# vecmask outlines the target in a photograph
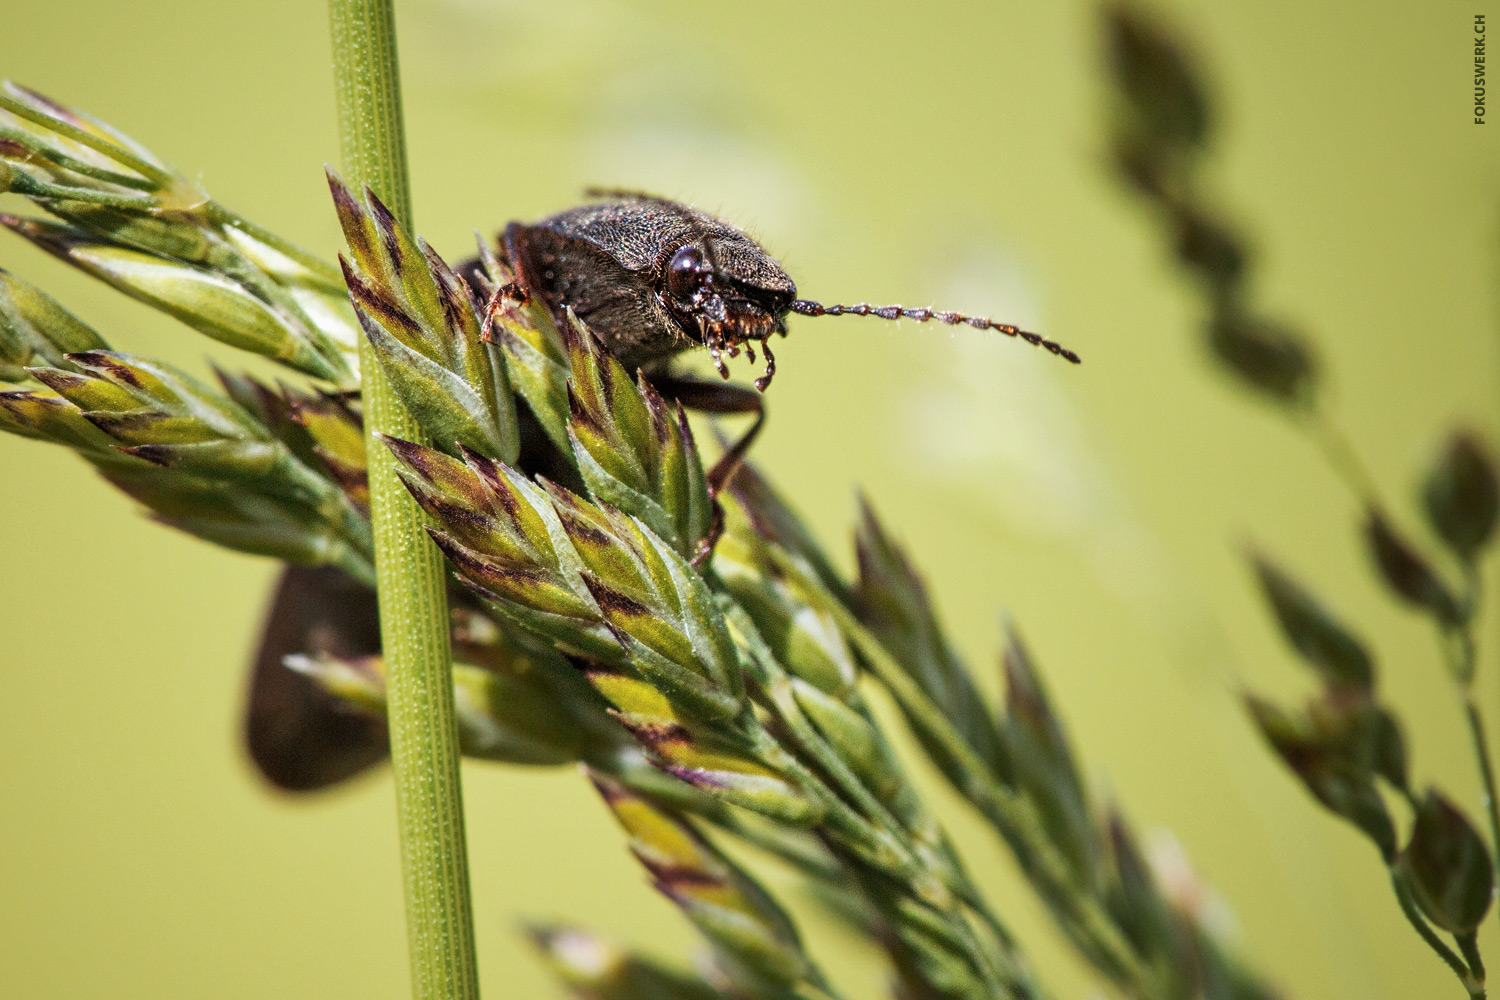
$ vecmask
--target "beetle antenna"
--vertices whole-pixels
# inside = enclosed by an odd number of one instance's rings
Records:
[[[825,305],[816,301],[799,299],[791,303],[789,310],[803,316],[845,315],[874,316],[888,320],[910,319],[920,322],[938,321],[950,325],[965,324],[978,329],[994,330],[1040,347],[1075,364],[1081,363],[1080,357],[1074,352],[1055,342],[1013,325],[1000,323],[987,318],[925,308],[910,308],[898,305],[874,306],[865,303]]]

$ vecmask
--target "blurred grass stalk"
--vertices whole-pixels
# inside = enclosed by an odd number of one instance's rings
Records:
[[[383,436],[422,441],[422,432],[393,391],[367,338],[359,339],[371,508],[382,641],[388,665],[389,728],[400,831],[413,995],[421,1000],[467,1000],[479,996],[453,694],[445,577],[441,556],[427,537],[419,509],[396,477],[393,460],[380,442]],[[409,226],[411,217],[392,0],[329,0],[341,149],[345,175],[356,190],[371,189]]]
[[[1500,523],[1500,474],[1479,434],[1456,428],[1429,469],[1420,498],[1421,513],[1445,553],[1435,560],[1398,525],[1398,517],[1329,408],[1326,376],[1310,339],[1295,326],[1271,317],[1253,293],[1251,278],[1258,263],[1245,230],[1213,196],[1204,178],[1220,114],[1192,52],[1144,9],[1126,1],[1104,9],[1104,25],[1113,79],[1112,164],[1128,188],[1157,215],[1180,269],[1193,277],[1206,304],[1205,341],[1214,360],[1227,375],[1278,409],[1315,446],[1364,511],[1359,531],[1374,570],[1396,602],[1427,617],[1435,627],[1442,657],[1460,700],[1477,764],[1490,835],[1489,844],[1448,794],[1433,786],[1420,795],[1408,777],[1408,748],[1397,706],[1379,699],[1374,654],[1314,594],[1257,552],[1251,558],[1274,614],[1290,644],[1319,678],[1323,691],[1303,709],[1286,710],[1247,693],[1246,706],[1269,745],[1320,803],[1362,832],[1380,849],[1400,910],[1426,944],[1450,967],[1473,1000],[1486,996],[1485,967],[1477,945],[1476,931],[1492,906],[1500,849],[1500,807],[1484,722],[1474,695],[1477,620],[1483,605],[1481,560]],[[1412,814],[1405,845],[1381,790],[1382,786]],[[1462,583],[1454,585],[1442,564],[1458,569]],[[1456,952],[1437,932],[1452,936]]]

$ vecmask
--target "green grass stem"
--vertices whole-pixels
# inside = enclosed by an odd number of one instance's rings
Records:
[[[413,994],[419,1000],[473,1000],[478,990],[450,657],[445,574],[440,554],[425,534],[421,513],[395,475],[393,460],[381,440],[382,434],[421,442],[421,433],[383,375],[368,341],[360,340],[364,417],[382,638],[388,670],[388,712],[403,868]],[[411,215],[391,0],[329,0],[344,178],[358,191],[370,187],[408,227]]]

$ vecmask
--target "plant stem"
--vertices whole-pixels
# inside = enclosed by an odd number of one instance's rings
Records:
[[[1486,973],[1481,954],[1478,949],[1476,935],[1473,931],[1464,935],[1456,935],[1455,940],[1463,957],[1469,965],[1473,975],[1481,984],[1485,982]]]
[[[1482,581],[1477,568],[1472,562],[1466,562],[1465,567],[1464,620],[1457,633],[1458,647],[1453,673],[1460,692],[1471,741],[1480,771],[1483,798],[1489,824],[1491,860],[1496,872],[1500,872],[1500,805],[1496,793],[1496,781],[1483,720],[1473,695],[1474,680],[1477,667],[1477,652],[1474,631],[1474,619],[1483,599]]]
[[[1500,805],[1497,801],[1495,776],[1491,762],[1487,739],[1481,716],[1470,692],[1466,691],[1464,695],[1465,713],[1481,774],[1484,800],[1489,820],[1493,857],[1500,854]]]
[[[1463,960],[1438,937],[1421,914],[1411,896],[1409,888],[1399,870],[1393,867],[1391,871],[1392,884],[1403,913],[1422,938],[1449,966],[1474,1000],[1483,1000],[1487,992],[1482,982],[1477,980]]]
[[[384,377],[369,342],[360,339],[363,403],[383,652],[388,664],[388,713],[403,868],[413,995],[420,1000],[475,1000],[478,992],[451,673],[445,575],[440,555],[425,534],[421,513],[395,476],[393,459],[382,442],[385,434],[419,442],[422,434]],[[391,0],[329,0],[344,176],[357,191],[368,185],[409,227],[410,207]]]
[[[1464,567],[1465,584],[1463,601],[1464,621],[1456,631],[1446,622],[1434,615],[1434,622],[1446,642],[1444,652],[1449,661],[1449,670],[1459,690],[1483,786],[1483,797],[1489,823],[1491,858],[1500,873],[1500,802],[1497,798],[1495,777],[1482,718],[1473,697],[1473,681],[1477,663],[1473,624],[1473,618],[1482,601],[1481,578],[1474,564],[1468,561]],[[1371,476],[1348,440],[1332,421],[1320,411],[1302,425],[1320,447],[1328,463],[1357,497],[1373,511],[1383,509]],[[1402,898],[1403,909],[1410,901]],[[1495,910],[1500,920],[1500,906]]]
[[[1301,414],[1297,424],[1319,449],[1329,467],[1360,502],[1371,511],[1381,511],[1385,508],[1372,477],[1355,448],[1339,426],[1330,418],[1325,410],[1320,407],[1309,413]]]

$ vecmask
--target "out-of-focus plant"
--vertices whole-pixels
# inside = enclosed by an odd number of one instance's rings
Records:
[[[1230,212],[1210,200],[1202,174],[1212,151],[1216,110],[1190,51],[1157,21],[1135,6],[1117,6],[1105,11],[1106,45],[1114,84],[1111,147],[1115,169],[1157,219],[1179,266],[1195,278],[1205,301],[1204,339],[1218,368],[1285,415],[1312,440],[1364,509],[1360,532],[1375,572],[1395,600],[1430,619],[1469,727],[1488,813],[1489,841],[1442,789],[1412,787],[1398,707],[1379,698],[1374,654],[1321,600],[1263,553],[1250,555],[1255,574],[1284,636],[1321,683],[1320,693],[1302,708],[1285,708],[1248,694],[1246,706],[1267,743],[1319,802],[1370,838],[1388,867],[1396,899],[1407,919],[1475,998],[1485,994],[1485,968],[1475,938],[1495,893],[1495,850],[1500,844],[1500,814],[1484,722],[1474,697],[1476,620],[1482,605],[1480,563],[1500,512],[1500,488],[1489,449],[1473,431],[1455,430],[1436,456],[1420,492],[1419,510],[1446,551],[1426,552],[1407,535],[1330,412],[1324,374],[1305,334],[1268,315],[1253,294],[1254,255]],[[1406,805],[1405,823],[1393,816],[1392,798]]]
[[[0,216],[0,223],[61,259],[225,344],[268,357],[304,374],[342,384],[353,384],[356,332],[350,322],[340,275],[325,262],[227,209],[144,147],[99,121],[7,81],[0,98],[0,189],[23,195],[55,218],[56,222]],[[4,343],[6,364],[22,365],[41,344]]]
[[[120,353],[42,292],[7,274],[0,281],[1,429],[71,447],[165,522],[220,544],[272,556],[299,567],[281,595],[301,616],[266,639],[268,696],[258,729],[284,753],[338,754],[336,762],[289,768],[299,789],[334,782],[382,757],[395,706],[389,648],[339,635],[317,594],[335,570],[368,586],[375,577],[370,517],[374,463],[391,461],[446,560],[456,741],[472,757],[530,765],[583,764],[655,885],[703,932],[710,956],[694,973],[674,971],[573,929],[535,930],[537,945],[570,988],[588,997],[835,997],[782,905],[718,844],[732,837],[780,858],[888,956],[894,991],[902,998],[1043,998],[1049,995],[1013,933],[969,874],[866,698],[873,685],[888,691],[930,761],[995,832],[1069,940],[1113,991],[1136,1000],[1262,1000],[1275,996],[1155,879],[1118,807],[1091,794],[1062,723],[1020,638],[1006,638],[1004,708],[987,706],[947,638],[921,578],[867,505],[857,533],[858,578],[847,581],[758,469],[744,467],[723,496],[725,532],[705,566],[692,561],[715,518],[697,441],[683,410],[624,369],[578,320],[502,293],[514,279],[486,246],[462,278],[373,195],[329,179],[348,247],[341,280],[334,269],[222,208],[122,134],[26,90],[9,88],[0,158],[7,188],[62,222],[3,216],[4,225],[62,259],[227,345],[267,356],[289,369],[286,386],[226,373],[218,391],[159,361]],[[1302,640],[1334,681],[1358,754],[1387,753],[1393,736],[1353,642],[1283,589],[1317,633]],[[1446,911],[1461,904],[1440,877],[1455,851],[1451,806],[1433,796],[1399,872],[1417,906]],[[367,436],[376,367],[409,419],[407,436]],[[1431,491],[1447,509],[1473,492],[1461,469]],[[348,621],[370,592],[349,582],[336,599]],[[354,331],[363,332],[366,380],[358,381]],[[460,985],[436,983],[422,995],[459,996]]]

